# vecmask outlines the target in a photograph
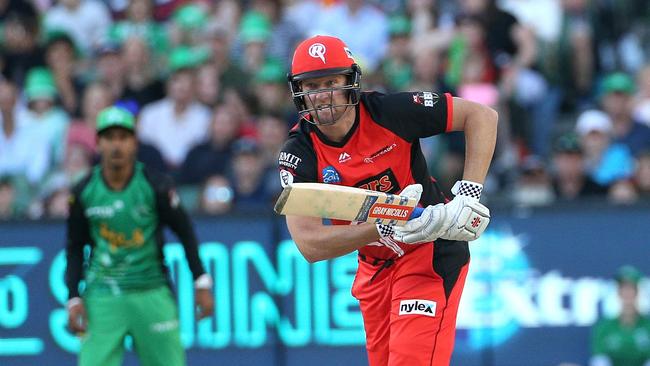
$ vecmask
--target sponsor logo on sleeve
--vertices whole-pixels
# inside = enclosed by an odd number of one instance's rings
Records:
[[[280,178],[281,186],[284,188],[293,183],[294,179],[294,177],[292,173],[287,170],[281,168],[280,173]]]
[[[439,96],[437,93],[429,92],[415,92],[412,97],[415,104],[419,104],[424,106],[427,107],[433,107],[439,100]]]
[[[286,167],[290,169],[295,170],[300,162],[302,161],[302,159],[290,153],[286,152],[280,152],[278,162],[280,166]]]
[[[428,300],[416,299],[411,300],[404,300],[400,301],[399,312],[399,316],[406,315],[422,315],[431,317],[435,317],[436,307],[436,302]]]

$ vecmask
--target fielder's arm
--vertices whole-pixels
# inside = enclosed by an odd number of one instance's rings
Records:
[[[84,214],[84,209],[77,194],[73,192],[70,198],[69,209],[69,214],[66,226],[67,230],[66,237],[66,259],[65,282],[68,289],[68,298],[71,299],[80,296],[78,287],[83,276],[84,250],[84,246],[91,243],[88,221]]]
[[[161,175],[155,180],[156,194],[156,208],[161,221],[172,229],[182,243],[188,264],[194,279],[194,286],[195,290],[194,295],[197,306],[196,313],[197,319],[201,319],[212,314],[214,310],[214,301],[211,291],[213,285],[213,281],[211,277],[205,270],[200,259],[198,241],[190,218],[182,206],[179,198],[176,192],[171,178]]]
[[[79,283],[83,277],[84,251],[84,246],[91,243],[91,239],[89,231],[89,223],[84,213],[84,209],[79,196],[81,189],[75,188],[72,193],[69,200],[69,215],[67,221],[65,282],[68,289],[68,300],[66,306],[68,314],[68,326],[70,330],[78,334],[86,331],[87,323],[87,317],[85,307],[79,293]]]
[[[184,249],[189,268],[192,273],[194,280],[203,275],[205,271],[199,257],[198,250],[198,242],[190,219],[181,204],[172,180],[169,176],[147,169],[145,173],[156,194],[155,198],[156,210],[162,224],[166,225],[176,234]]]

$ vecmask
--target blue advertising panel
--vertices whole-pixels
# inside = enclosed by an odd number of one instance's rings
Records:
[[[561,362],[588,363],[589,327],[601,316],[615,314],[619,306],[611,276],[622,263],[635,264],[647,274],[650,270],[648,251],[650,233],[647,208],[598,209],[570,208],[521,213],[494,212],[490,228],[481,239],[471,244],[472,260],[458,318],[457,340],[452,365],[540,365],[555,365]],[[309,265],[296,250],[280,217],[235,217],[195,218],[195,226],[201,242],[200,254],[204,264],[215,279],[215,315],[197,323],[194,318],[191,275],[185,261],[182,246],[169,234],[165,252],[178,300],[183,344],[188,350],[188,365],[220,364],[231,365],[361,365],[366,363],[363,326],[357,302],[349,293],[357,263],[355,254]],[[63,222],[0,222],[0,365],[73,365],[80,341],[66,329],[63,243],[65,228]],[[641,282],[641,305],[643,312],[650,309],[650,280]],[[125,365],[137,365],[133,352],[128,352]]]

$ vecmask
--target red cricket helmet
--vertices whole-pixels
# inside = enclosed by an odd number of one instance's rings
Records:
[[[291,72],[288,76],[288,80],[294,103],[300,115],[311,123],[320,124],[307,118],[311,112],[318,113],[315,108],[308,108],[304,98],[320,93],[328,91],[332,93],[337,90],[345,90],[349,92],[348,104],[332,105],[331,109],[340,106],[353,106],[359,103],[360,91],[361,70],[355,62],[351,52],[341,39],[330,36],[318,35],[305,40],[298,45],[293,56]],[[347,75],[347,84],[338,88],[314,90],[303,92],[300,82],[306,79],[322,77],[330,75]]]

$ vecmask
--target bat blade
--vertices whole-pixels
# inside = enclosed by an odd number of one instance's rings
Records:
[[[409,219],[419,215],[421,210],[414,210],[417,203],[415,199],[397,195],[357,188],[319,183],[294,183],[284,188],[274,207],[275,212],[284,215],[293,215],[376,223],[392,225],[404,225]]]

